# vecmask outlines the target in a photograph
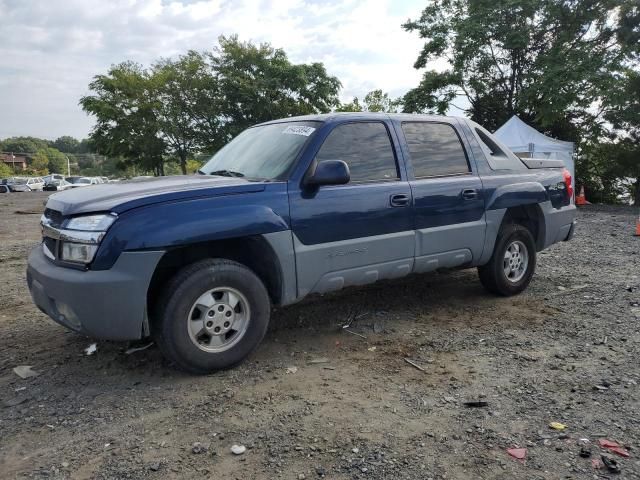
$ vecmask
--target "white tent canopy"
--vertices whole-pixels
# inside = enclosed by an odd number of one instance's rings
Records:
[[[522,120],[515,115],[498,129],[494,134],[501,142],[507,146],[515,153],[529,153],[528,157],[562,160],[575,181],[575,171],[573,155],[574,151],[574,146],[573,142],[557,140],[544,135],[522,121]]]

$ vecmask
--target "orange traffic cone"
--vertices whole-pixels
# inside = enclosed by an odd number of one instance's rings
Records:
[[[640,215],[639,215],[636,221],[636,228],[634,236],[636,236],[640,237]]]
[[[586,200],[586,198],[584,190],[584,186],[581,186],[579,194],[575,199],[575,204],[579,206],[585,205],[589,205],[591,203]]]

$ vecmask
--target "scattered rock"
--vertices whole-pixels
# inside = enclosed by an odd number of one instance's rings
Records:
[[[205,445],[200,442],[194,442],[192,446],[192,453],[196,454],[200,454],[205,453],[208,451],[208,446]]]
[[[245,453],[247,449],[244,445],[238,445],[234,444],[231,448],[231,452],[235,455],[241,455]]]

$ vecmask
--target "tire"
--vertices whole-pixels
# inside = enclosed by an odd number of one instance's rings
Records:
[[[152,334],[164,356],[180,368],[191,373],[202,374],[229,368],[241,362],[258,346],[266,333],[270,317],[270,300],[264,284],[251,270],[236,262],[220,259],[209,259],[194,263],[184,268],[168,281],[164,289],[152,330]]]
[[[500,229],[493,253],[488,263],[478,268],[479,277],[482,284],[489,292],[504,296],[510,296],[518,294],[525,290],[529,284],[535,271],[536,259],[536,249],[533,237],[527,228],[518,224],[507,224]],[[519,253],[519,257],[505,258],[508,248],[511,255],[517,252],[516,245],[521,251],[524,247],[524,253]],[[519,268],[511,269],[511,265],[522,267],[522,263],[518,264],[518,259],[526,258],[526,268]],[[505,270],[505,262],[512,262],[508,264],[510,272],[509,276]]]

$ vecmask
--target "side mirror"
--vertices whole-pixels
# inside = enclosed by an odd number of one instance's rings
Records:
[[[326,160],[317,163],[314,169],[309,172],[304,180],[304,184],[308,186],[335,185],[340,185],[348,183],[350,180],[350,174],[348,165],[343,160]]]

